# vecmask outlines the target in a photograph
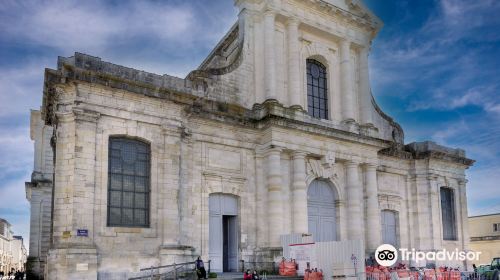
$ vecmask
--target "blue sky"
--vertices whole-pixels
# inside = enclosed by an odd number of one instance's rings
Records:
[[[25,198],[24,182],[29,180],[33,164],[33,145],[29,137],[29,110],[40,108],[44,67],[55,68],[57,56],[70,56],[76,51],[98,56],[107,61],[160,74],[166,73],[182,77],[198,66],[218,40],[236,20],[237,14],[231,0],[165,1],[51,1],[28,1],[5,0],[0,2],[0,217],[10,220],[16,234],[22,234],[27,240],[29,233],[29,205]],[[403,126],[406,134],[406,142],[430,140],[446,145],[465,149],[469,157],[478,161],[468,172],[468,190],[469,214],[500,212],[500,73],[500,0],[396,0],[366,0],[365,2],[386,24],[373,44],[370,60],[372,91],[380,106]]]

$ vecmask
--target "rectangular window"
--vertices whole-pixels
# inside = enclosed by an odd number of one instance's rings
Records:
[[[493,224],[493,231],[496,232],[500,232],[500,223],[497,223]]]
[[[453,189],[445,187],[441,187],[440,191],[441,201],[442,222],[443,232],[443,240],[457,240],[456,221],[455,206]]]
[[[131,227],[149,227],[150,170],[150,149],[149,145],[141,141],[125,138],[120,138],[110,137],[109,144],[108,187],[108,209],[107,222],[108,226]]]

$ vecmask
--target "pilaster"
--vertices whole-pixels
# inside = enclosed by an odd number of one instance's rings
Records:
[[[277,147],[273,147],[267,151],[268,172],[267,175],[268,204],[269,228],[269,246],[274,247],[280,247],[280,235],[283,234],[283,214],[281,193],[282,189],[281,167],[280,163],[281,159],[281,148]]]
[[[355,122],[354,107],[353,83],[352,71],[352,67],[350,57],[351,43],[348,39],[343,39],[340,43],[340,57],[341,87],[342,113],[342,117],[344,122]]]
[[[355,240],[364,240],[363,231],[363,217],[361,209],[362,197],[362,188],[359,176],[359,163],[355,161],[349,161],[346,163],[347,179],[347,197],[348,219],[348,239]]]
[[[469,250],[469,243],[470,239],[468,227],[468,210],[466,192],[466,186],[467,180],[463,179],[459,179],[461,180],[458,180],[458,186],[460,206],[461,211],[460,215],[462,221],[461,222],[462,228],[461,226],[462,234],[462,242],[463,250],[465,251]],[[466,269],[470,268],[470,263],[466,261],[464,261],[464,265]]]
[[[293,181],[292,185],[293,199],[293,233],[308,233],[307,200],[306,172],[305,167],[305,159],[306,153],[298,151],[293,153]]]
[[[368,60],[369,48],[364,46],[359,53],[360,59],[359,63],[360,67],[360,83],[359,87],[360,113],[361,123],[366,126],[373,126],[372,113],[371,96],[369,80],[369,69]]]
[[[302,100],[301,96],[300,75],[300,63],[298,29],[299,25],[299,21],[293,18],[289,18],[287,22],[288,53],[288,90],[290,105],[300,108],[303,108],[304,106],[301,101]]]
[[[365,172],[366,192],[367,196],[366,219],[366,228],[367,252],[371,253],[375,251],[377,247],[381,244],[381,223],[380,210],[378,198],[377,168],[376,164],[369,163],[365,165]]]
[[[265,99],[276,99],[276,78],[275,45],[275,12],[269,10],[264,13],[264,59]]]

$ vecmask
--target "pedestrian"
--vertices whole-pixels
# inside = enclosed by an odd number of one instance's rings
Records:
[[[252,280],[252,274],[251,274],[249,269],[247,269],[244,274],[243,276],[243,280]]]
[[[252,280],[260,280],[260,278],[256,270],[254,270],[252,274]]]
[[[204,267],[204,263],[201,259],[201,255],[200,257],[199,255],[196,261],[196,267],[198,278],[199,279],[207,279],[206,271]]]

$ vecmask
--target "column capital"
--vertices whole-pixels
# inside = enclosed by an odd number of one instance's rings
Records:
[[[276,15],[276,12],[275,11],[270,9],[266,9],[263,13],[265,17],[273,17],[273,19]]]
[[[365,166],[367,170],[377,170],[375,169],[379,166],[378,165],[377,163],[368,162],[363,165]]]
[[[284,148],[279,146],[271,145],[264,151],[271,152],[282,152]]]
[[[349,167],[358,167],[360,164],[361,163],[357,160],[356,160],[350,159],[352,160],[347,160],[345,163],[346,166]]]
[[[365,47],[361,47],[359,50],[361,56],[368,56],[370,51],[370,48],[372,47],[368,46],[363,46]]]
[[[293,151],[292,155],[293,159],[305,158],[306,157],[308,153],[304,151],[296,150],[297,151]]]
[[[465,186],[468,181],[467,179],[457,179],[457,182],[460,187],[461,187]]]
[[[300,21],[296,18],[292,17],[288,17],[290,18],[287,18],[286,23],[287,26],[291,26],[298,27],[298,26],[300,23]]]
[[[340,42],[341,47],[350,47],[352,42],[351,41],[350,39],[346,38],[342,38],[341,37]]]

